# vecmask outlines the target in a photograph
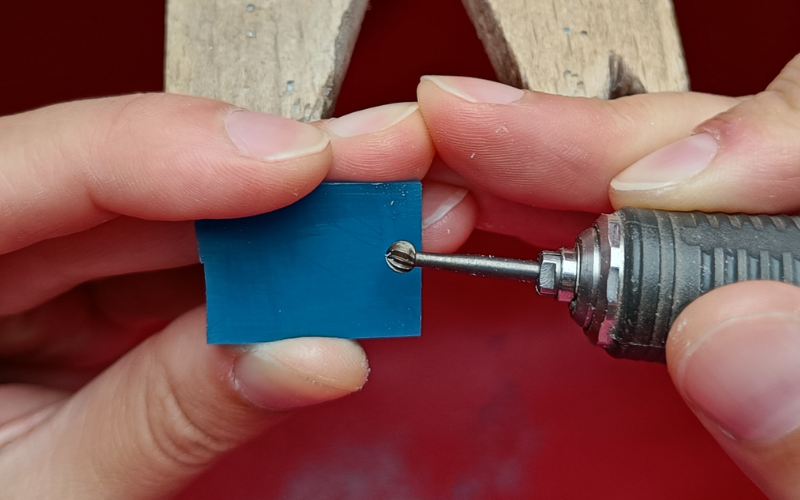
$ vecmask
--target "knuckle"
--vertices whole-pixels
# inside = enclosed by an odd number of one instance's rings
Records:
[[[137,130],[136,122],[141,120],[140,116],[143,110],[153,99],[154,94],[134,94],[118,97],[98,99],[93,104],[89,111],[93,125],[82,129],[81,151],[76,154],[64,156],[74,158],[82,164],[76,166],[76,171],[82,171],[86,182],[90,184],[100,184],[107,180],[103,172],[109,170],[107,166],[116,164],[114,158],[117,150],[137,151],[130,145],[135,145]],[[66,145],[74,142],[67,140]]]
[[[798,55],[786,66],[783,69],[776,79],[772,81],[763,94],[776,97],[777,102],[784,106],[788,106],[794,113],[800,112],[800,55]]]
[[[95,203],[111,211],[118,211],[121,203],[131,203],[130,197],[123,200],[113,195],[123,191],[141,199],[166,201],[170,197],[165,194],[178,186],[172,178],[180,178],[185,182],[180,188],[196,191],[199,198],[208,185],[205,178],[194,180],[205,171],[215,171],[207,165],[217,166],[215,151],[222,111],[229,108],[229,104],[204,98],[156,93],[123,96],[98,100],[90,112],[91,118],[83,121],[93,125],[85,128],[80,142],[82,150],[81,155],[71,155],[81,163],[73,169],[79,172],[81,181]],[[157,179],[168,179],[173,182],[157,182]]]
[[[709,131],[716,131],[719,136],[729,135],[740,139],[743,135],[762,132],[762,134],[771,135],[778,129],[795,131],[800,128],[800,56],[793,59],[770,84],[765,90],[748,99],[741,101],[738,105],[702,124],[698,129]]]
[[[209,414],[183,400],[169,380],[169,375],[162,372],[148,393],[147,399],[148,403],[145,417],[146,427],[146,440],[160,465],[176,466],[182,469],[194,469],[201,468],[209,463],[215,458],[235,445],[231,439],[218,430]]]
[[[97,125],[90,130],[94,138],[94,145],[101,148],[110,144],[117,149],[126,145],[134,148],[138,145],[151,143],[155,130],[160,130],[170,121],[179,120],[198,107],[223,104],[201,98],[160,93],[141,93],[109,98],[99,99],[96,120]]]
[[[138,135],[146,130],[138,126],[151,118],[156,111],[168,105],[163,94],[134,94],[124,96],[104,99],[100,99],[97,123],[100,125],[91,131],[94,139],[93,144],[100,149],[105,144],[115,144],[127,140],[136,140]]]

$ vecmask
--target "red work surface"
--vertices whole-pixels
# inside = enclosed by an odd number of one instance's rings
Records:
[[[373,370],[367,388],[352,397],[293,415],[277,428],[225,458],[183,494],[181,499],[408,499],[649,498],[758,498],[762,496],[704,432],[673,389],[663,366],[615,360],[586,343],[562,304],[536,296],[530,285],[425,272],[423,338],[364,342]],[[163,1],[151,0],[124,4],[96,0],[79,2],[18,2],[0,7],[0,53],[5,73],[0,83],[2,115],[61,100],[162,88]],[[420,74],[457,74],[493,78],[493,72],[458,0],[375,0],[366,17],[336,114],[397,100],[411,100]],[[800,13],[796,0],[728,1],[675,0],[694,90],[743,95],[761,90],[800,47],[793,25]],[[537,251],[512,239],[477,233],[463,250],[531,258]]]

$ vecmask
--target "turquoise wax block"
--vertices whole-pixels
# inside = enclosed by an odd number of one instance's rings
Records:
[[[208,342],[214,344],[252,343],[304,336],[360,338],[419,336],[421,321],[421,276],[419,268],[403,275],[393,272],[385,262],[385,252],[395,240],[406,240],[421,248],[421,184],[417,182],[393,182],[389,183],[325,183],[296,203],[271,213],[239,219],[197,221],[195,225],[201,261],[205,270],[208,316]]]

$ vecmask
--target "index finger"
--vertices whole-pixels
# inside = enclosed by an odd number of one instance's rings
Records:
[[[158,94],[69,103],[0,119],[0,127],[13,132],[10,137],[0,134],[0,159],[0,177],[8,180],[0,186],[0,210],[7,214],[0,224],[0,275],[14,276],[19,286],[0,295],[0,314],[23,311],[86,281],[113,275],[154,270],[191,264],[198,261],[191,223],[174,224],[163,221],[242,217],[273,210],[293,202],[314,188],[325,177],[341,180],[387,181],[420,178],[427,172],[434,150],[416,103],[393,104],[354,113],[327,123],[328,134],[315,127],[273,116],[239,110],[221,102],[184,96]],[[100,223],[124,214],[112,224]],[[39,244],[13,252],[40,240]]]
[[[86,229],[120,215],[155,220],[181,220],[246,216],[282,207],[314,188],[326,175],[332,163],[328,135],[314,127],[274,116],[240,110],[228,104],[207,99],[163,94],[148,94],[66,103],[0,119],[0,214],[0,254],[40,241]]]
[[[635,161],[662,146],[687,135],[700,122],[736,104],[736,99],[699,93],[669,93],[637,95],[610,101],[553,95],[516,89],[499,83],[471,78],[434,76],[424,77],[417,90],[420,107],[438,152],[448,165],[473,184],[503,198],[539,208],[596,212],[609,211],[608,185],[614,176]]]

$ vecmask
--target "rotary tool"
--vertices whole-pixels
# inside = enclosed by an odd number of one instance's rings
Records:
[[[781,215],[756,215],[694,212],[674,212],[628,207],[599,217],[592,226],[580,233],[573,248],[541,252],[536,260],[520,260],[478,255],[451,255],[417,252],[413,245],[404,241],[394,242],[386,253],[386,262],[395,272],[407,272],[418,266],[471,274],[477,276],[508,278],[535,284],[537,292],[568,303],[572,318],[581,326],[590,342],[602,347],[612,356],[631,359],[665,362],[665,345],[670,328],[681,311],[693,300],[712,289],[734,282],[758,279],[781,281],[800,285],[800,217]]]

